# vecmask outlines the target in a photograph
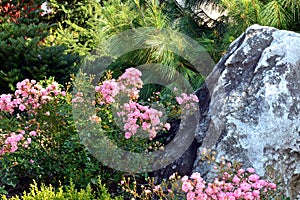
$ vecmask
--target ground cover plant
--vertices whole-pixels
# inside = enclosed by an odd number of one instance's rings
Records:
[[[280,176],[276,175],[277,172],[271,170],[267,173],[269,179],[275,180],[276,184],[255,174],[255,169],[251,168],[243,169],[241,163],[237,162],[230,162],[225,160],[223,156],[218,162],[216,159],[216,152],[203,148],[201,152],[201,160],[206,162],[214,166],[215,175],[212,180],[207,181],[202,178],[202,175],[197,172],[192,173],[190,176],[185,175],[180,177],[176,172],[168,178],[170,179],[164,181],[160,184],[155,184],[154,178],[149,178],[147,183],[140,185],[130,179],[124,177],[120,184],[125,191],[131,194],[134,198],[146,200],[155,199],[178,199],[197,200],[228,199],[233,200],[262,199],[287,200],[291,199],[284,195],[284,190],[282,190],[280,182]]]

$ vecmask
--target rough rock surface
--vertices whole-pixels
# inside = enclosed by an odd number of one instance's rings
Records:
[[[182,154],[179,158],[175,160],[170,164],[163,168],[153,172],[149,173],[150,176],[155,178],[155,184],[159,184],[164,180],[168,180],[171,175],[176,172],[179,175],[189,175],[192,173],[193,167],[193,163],[195,160],[197,156],[197,149],[199,148],[199,144],[197,142],[195,138],[193,141],[187,149],[184,154]],[[167,143],[169,143],[171,139],[176,140],[173,138],[178,132],[178,131],[180,124],[180,120],[175,121],[171,123],[170,135],[166,142]],[[182,138],[178,136],[178,140],[182,140]],[[171,152],[172,155],[176,154],[176,152]],[[188,133],[193,135],[193,130],[191,130],[191,133]],[[169,157],[171,156],[167,155],[165,156]],[[181,148],[183,147],[179,147],[177,148]],[[185,129],[187,128],[186,126]]]
[[[300,34],[257,25],[253,25],[243,34],[231,44],[226,54],[215,67],[207,79],[206,84],[199,88],[196,92],[200,100],[200,113],[201,117],[196,136],[198,143],[202,144],[198,151],[199,155],[201,147],[213,148],[218,152],[218,156],[225,155],[227,160],[234,160],[242,162],[244,167],[254,167],[259,175],[265,175],[267,166],[271,166],[278,171],[277,175],[281,175],[284,181],[286,194],[293,199],[300,199]],[[194,164],[194,171],[198,171],[209,179],[213,174],[211,167],[197,159]]]

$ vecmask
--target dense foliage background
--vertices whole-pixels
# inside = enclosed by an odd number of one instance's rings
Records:
[[[141,27],[154,27],[158,29],[171,29],[184,33],[200,43],[216,62],[221,58],[229,44],[249,26],[255,23],[300,32],[300,0],[224,0],[200,1],[186,0],[186,6],[182,6],[174,0],[112,0],[108,1],[100,0],[48,0],[46,5],[44,0],[1,0],[0,5],[0,87],[1,93],[12,93],[15,89],[16,83],[26,78],[40,80],[52,76],[67,89],[70,88],[71,74],[76,74],[84,58],[89,57],[93,58],[94,52],[102,52],[99,44],[111,36],[129,29]],[[72,180],[75,188],[86,188],[89,184],[96,185],[99,175],[108,187],[113,196],[122,194],[118,183],[123,174],[103,166],[87,152],[79,140],[72,118],[70,99],[66,98],[64,104],[51,106],[51,123],[40,124],[46,138],[34,141],[32,147],[0,157],[0,193],[19,194],[28,188],[34,178],[38,184],[51,184],[56,187],[68,185]],[[131,52],[121,57],[108,68],[113,71],[115,76],[120,75],[127,68],[146,63],[161,63],[164,67],[157,70],[165,77],[172,76],[174,71],[178,71],[189,79],[195,90],[203,83],[204,78],[199,72],[191,70],[191,64],[182,58],[157,43],[152,48]],[[207,9],[202,9],[205,5],[219,11],[219,18],[213,18]],[[150,86],[141,98],[147,98],[150,91],[155,91],[157,86]],[[42,9],[42,4],[48,7],[48,12]],[[2,128],[7,128],[7,124],[1,123]],[[30,159],[34,160],[35,164],[29,163]],[[106,190],[102,188],[105,194]]]

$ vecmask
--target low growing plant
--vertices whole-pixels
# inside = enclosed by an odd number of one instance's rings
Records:
[[[176,199],[199,200],[210,200],[214,199],[221,200],[249,200],[268,199],[285,200],[289,199],[281,194],[281,191],[278,191],[278,185],[274,183],[264,179],[255,173],[255,169],[251,168],[243,169],[241,163],[237,162],[231,163],[224,160],[217,162],[214,155],[215,153],[209,150],[205,150],[203,153],[203,159],[215,165],[214,170],[216,177],[211,181],[205,181],[198,172],[194,172],[191,176],[184,175],[186,176],[181,177],[176,174],[173,174],[168,181],[164,181],[158,185],[154,185],[154,179],[148,179],[148,184],[138,187],[137,182],[133,181],[133,185],[130,179],[123,178],[120,184],[124,191],[131,194],[135,199],[140,199],[147,200],[155,198],[158,199]]]
[[[30,185],[30,191],[28,192],[24,192],[22,196],[21,197],[17,196],[10,198],[9,199],[14,200],[66,200],[64,199],[73,200],[119,200],[123,199],[120,197],[113,198],[108,192],[108,191],[99,178],[97,184],[97,189],[93,190],[90,185],[86,186],[86,188],[84,189],[77,190],[75,187],[74,183],[71,181],[69,186],[60,186],[60,187],[56,189],[51,185],[47,186],[43,184],[39,187],[37,183],[34,180],[34,183]],[[2,200],[7,200],[8,198],[4,195],[2,195]]]

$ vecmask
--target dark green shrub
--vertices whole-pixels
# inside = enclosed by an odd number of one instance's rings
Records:
[[[47,43],[45,39],[49,34],[50,29],[54,24],[50,25],[47,23],[41,21],[45,20],[41,14],[42,10],[38,9],[43,1],[15,1],[9,3],[10,6],[6,12],[1,11],[0,18],[0,81],[1,93],[7,93],[14,89],[14,85],[18,82],[26,78],[40,80],[50,76],[55,76],[57,81],[64,83],[69,81],[69,73],[76,73],[76,64],[79,60],[79,56],[75,54],[65,54],[66,47],[62,46],[54,46],[50,43]],[[0,8],[7,7],[8,2],[3,0],[0,4]]]

